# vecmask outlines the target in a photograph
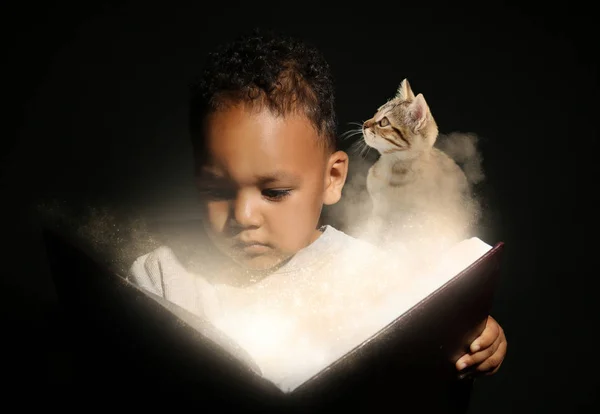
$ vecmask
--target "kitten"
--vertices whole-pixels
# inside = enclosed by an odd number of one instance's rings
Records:
[[[475,200],[471,194],[471,184],[463,171],[452,158],[434,146],[438,137],[438,128],[423,94],[415,96],[408,82],[404,78],[395,97],[380,107],[372,118],[364,122],[362,130],[365,143],[379,152],[380,157],[369,169],[366,180],[367,190],[373,204],[370,222],[370,240],[386,245],[400,239],[404,244],[427,242],[441,249],[466,237],[471,225],[476,218],[477,208]]]

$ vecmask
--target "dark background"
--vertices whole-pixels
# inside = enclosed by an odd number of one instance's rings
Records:
[[[593,332],[598,325],[594,270],[583,263],[595,229],[594,172],[597,52],[593,38],[596,15],[581,2],[567,2],[559,5],[492,2],[450,5],[367,2],[334,6],[301,2],[268,6],[253,2],[228,3],[221,8],[168,3],[87,1],[74,6],[56,2],[2,6],[3,73],[2,194],[3,239],[2,330],[4,377],[10,382],[10,395],[65,390],[74,381],[69,349],[58,322],[55,293],[32,207],[45,197],[89,205],[115,202],[160,217],[192,214],[191,160],[186,129],[187,85],[200,70],[205,54],[218,43],[254,26],[265,26],[299,35],[319,46],[335,73],[340,133],[348,129],[348,122],[365,120],[394,92],[402,78],[409,78],[414,91],[424,93],[442,132],[463,131],[480,135],[486,176],[484,191],[487,203],[483,235],[488,243],[506,242],[504,273],[492,313],[505,329],[510,349],[499,374],[476,382],[471,413],[539,412],[589,412],[597,403],[598,358]]]

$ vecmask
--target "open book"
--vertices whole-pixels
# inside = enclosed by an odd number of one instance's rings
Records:
[[[482,331],[492,303],[493,293],[499,274],[502,242],[493,247],[476,238],[465,240],[447,252],[412,289],[411,300],[397,300],[392,291],[380,310],[388,315],[362,338],[339,349],[335,360],[324,360],[292,375],[284,384],[266,376],[261,363],[237,341],[210,322],[143,290],[128,282],[67,238],[49,230],[44,235],[58,296],[78,326],[77,337],[86,338],[82,353],[93,355],[86,368],[91,381],[108,376],[111,382],[127,387],[136,386],[158,392],[176,389],[189,398],[193,396],[203,401],[215,399],[222,405],[244,406],[245,412],[325,412],[332,409],[370,410],[385,407],[402,392],[405,398],[399,407],[426,410],[448,405],[448,400],[456,397],[461,384],[456,378],[454,363]]]

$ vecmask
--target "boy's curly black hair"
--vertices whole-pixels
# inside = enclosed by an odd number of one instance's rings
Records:
[[[192,94],[190,102],[190,131],[196,156],[204,151],[202,126],[207,115],[233,103],[241,102],[264,105],[275,114],[284,115],[298,111],[304,114],[313,124],[328,149],[336,150],[336,121],[334,107],[334,87],[329,65],[317,49],[299,40],[270,31],[255,29],[249,34],[244,35],[230,43],[222,46],[208,55],[208,59],[197,83],[192,86]]]

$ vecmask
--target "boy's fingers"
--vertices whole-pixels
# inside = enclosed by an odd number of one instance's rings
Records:
[[[497,351],[492,355],[481,363],[468,366],[468,367],[460,371],[458,378],[462,379],[466,377],[471,377],[479,375],[492,375],[496,373],[499,369],[503,362],[506,354],[507,346],[507,341],[500,341]]]
[[[500,336],[498,339],[489,346],[483,349],[482,351],[471,354],[466,354],[457,361],[456,366],[457,370],[461,370],[469,366],[475,365],[480,363],[484,361],[488,358],[495,354],[499,347],[502,341]]]
[[[498,349],[501,343],[501,338],[497,338],[497,340],[488,347],[483,349],[482,351],[471,354],[471,359],[472,357],[473,364],[478,364],[484,361],[494,355]]]
[[[456,362],[455,366],[458,371],[462,371],[469,366],[473,365],[470,355],[467,354],[462,357]]]
[[[494,374],[498,370],[504,359],[506,353],[507,345],[506,341],[502,341],[499,345],[497,351],[492,355],[477,366],[476,369],[479,372],[489,374]]]
[[[488,316],[486,326],[483,332],[478,338],[474,340],[470,347],[471,352],[474,353],[491,346],[501,334],[501,328],[499,324],[490,316]]]

